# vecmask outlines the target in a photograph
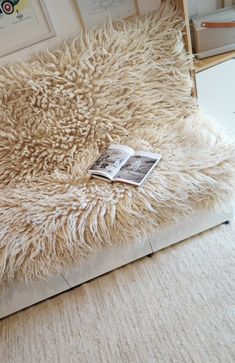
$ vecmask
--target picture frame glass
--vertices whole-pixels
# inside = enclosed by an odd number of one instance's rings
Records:
[[[114,20],[126,18],[136,15],[138,13],[138,9],[137,0],[74,0],[76,8],[77,8],[81,24],[86,28],[90,29],[90,28],[98,26],[102,24],[106,19],[110,17]]]

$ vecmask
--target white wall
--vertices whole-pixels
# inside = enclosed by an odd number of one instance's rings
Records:
[[[201,15],[209,13],[221,7],[222,1],[223,0],[188,0],[188,4],[189,10],[190,15]]]

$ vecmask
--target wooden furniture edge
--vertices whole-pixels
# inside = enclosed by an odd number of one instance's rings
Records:
[[[196,79],[195,74],[195,69],[193,59],[192,45],[190,28],[189,17],[188,5],[187,0],[175,0],[176,5],[181,12],[184,20],[185,22],[185,30],[183,35],[186,49],[191,56],[192,56],[191,69],[191,74],[194,84],[192,91],[192,96],[197,97]]]
[[[196,59],[194,62],[194,64],[195,72],[198,73],[209,68],[228,60],[235,58],[235,51],[230,51],[232,52],[229,52],[202,59]]]
[[[178,8],[182,13],[183,17],[185,21],[185,28],[184,39],[186,48],[191,55],[193,54],[192,51],[192,46],[190,30],[189,17],[188,7],[187,0],[175,0],[176,4]]]

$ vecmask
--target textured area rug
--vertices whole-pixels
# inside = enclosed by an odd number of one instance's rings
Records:
[[[44,362],[73,363],[171,363],[234,363],[235,359],[234,329],[235,323],[234,303],[235,299],[235,224],[227,226],[223,225],[158,253],[151,258],[145,258],[92,281],[59,296],[19,313],[0,322],[0,361],[6,363]]]
[[[233,191],[235,158],[234,148],[210,125],[209,121],[200,117],[196,101],[191,96],[190,60],[184,51],[181,36],[182,22],[170,1],[165,1],[158,13],[130,22],[119,22],[114,25],[110,24],[74,40],[58,50],[41,54],[27,64],[18,64],[0,69],[0,282],[38,277],[47,277],[107,244],[142,240],[146,233],[198,209],[220,204],[227,200]],[[111,185],[101,181],[91,180],[87,173],[87,167],[110,142],[124,143],[136,149],[160,152],[163,156],[161,163],[141,189],[119,184]]]

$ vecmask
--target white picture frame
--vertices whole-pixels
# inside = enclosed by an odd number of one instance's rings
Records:
[[[227,7],[235,5],[235,0],[223,0],[222,3],[223,3],[223,7]]]
[[[74,0],[75,7],[76,7],[80,22],[83,28],[90,29],[94,27],[99,26],[104,23],[105,20],[110,16],[113,20],[130,18],[131,17],[139,14],[138,0]]]
[[[34,44],[45,40],[54,37],[56,34],[51,20],[45,4],[43,0],[10,0],[9,2],[5,0],[0,0],[0,57],[2,57],[16,51],[30,46]],[[12,13],[11,2],[14,8]],[[6,7],[2,8],[2,3]],[[7,3],[9,3],[7,8]]]

